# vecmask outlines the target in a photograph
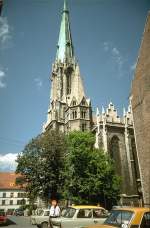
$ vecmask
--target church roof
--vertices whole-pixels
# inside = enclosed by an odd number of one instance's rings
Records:
[[[63,62],[64,62],[65,59],[69,59],[73,58],[74,54],[73,46],[72,41],[70,25],[69,16],[69,11],[67,6],[67,2],[68,1],[64,0],[64,7],[63,7],[61,23],[59,37],[57,48],[56,60]]]

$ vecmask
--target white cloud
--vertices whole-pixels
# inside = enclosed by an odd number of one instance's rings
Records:
[[[115,46],[112,50],[112,52],[113,54],[118,56],[120,53],[119,51]]]
[[[43,85],[43,84],[42,80],[38,77],[39,78],[35,78],[34,80],[37,87],[37,88],[41,88]]]
[[[103,44],[104,46],[104,50],[107,52],[109,49],[109,43],[108,42],[104,42]]]
[[[3,81],[6,76],[5,72],[4,71],[0,69],[0,88],[5,88],[6,87],[6,83],[3,82],[5,81]]]
[[[122,67],[124,60],[123,62],[123,58],[119,50],[115,47],[113,47],[111,51],[113,56],[115,60],[118,65],[119,69]]]
[[[16,153],[7,153],[9,154],[0,155],[0,171],[15,171],[17,165],[16,161],[18,154]]]
[[[10,27],[8,23],[8,21],[6,17],[0,17],[0,42],[3,44],[10,39],[11,35],[10,34]]]
[[[125,60],[122,55],[118,48],[114,46],[111,42],[104,42],[103,44],[103,48],[105,52],[109,52],[109,53],[111,57],[114,61],[118,68],[119,73],[121,76],[122,72],[122,67],[125,61]]]

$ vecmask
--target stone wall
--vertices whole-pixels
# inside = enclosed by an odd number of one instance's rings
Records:
[[[136,68],[135,72],[135,76],[132,85],[132,107],[134,123],[135,134],[137,151],[138,158],[140,171],[141,181],[143,194],[144,204],[146,205],[150,205],[150,15],[149,13],[147,20],[140,50]]]

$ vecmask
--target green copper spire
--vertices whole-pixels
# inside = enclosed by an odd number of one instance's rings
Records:
[[[68,1],[64,0],[64,6],[62,14],[61,24],[60,29],[59,38],[57,47],[57,51],[56,58],[59,62],[59,59],[62,63],[65,59],[67,60],[73,58],[74,54],[72,40],[71,36],[71,32],[69,18],[69,11],[67,6],[67,2]]]
[[[63,11],[68,11],[67,8],[67,4],[66,0],[64,0],[64,6]]]

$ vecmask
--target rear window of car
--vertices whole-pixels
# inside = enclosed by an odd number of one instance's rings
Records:
[[[103,209],[93,209],[93,218],[106,218],[108,214],[107,211],[106,211]]]
[[[77,215],[77,218],[91,218],[92,216],[92,210],[90,209],[80,209]]]
[[[113,210],[109,216],[105,221],[104,224],[115,226],[121,226],[123,224],[127,224],[125,225],[129,224],[134,213],[132,211],[118,210]]]
[[[74,215],[76,211],[76,209],[72,208],[68,208],[66,209],[65,210],[65,211],[62,216],[62,217],[67,218],[72,218]]]

